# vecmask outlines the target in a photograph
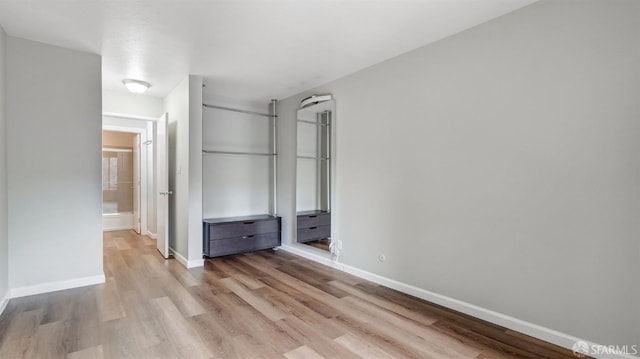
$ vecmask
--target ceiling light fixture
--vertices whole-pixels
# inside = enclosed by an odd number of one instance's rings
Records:
[[[121,82],[126,86],[128,90],[134,93],[139,94],[144,92],[151,86],[148,82],[132,79],[125,79]]]

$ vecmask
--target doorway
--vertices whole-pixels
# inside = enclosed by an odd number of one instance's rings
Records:
[[[140,183],[139,179],[140,165],[140,152],[137,147],[140,141],[137,133],[110,131],[104,130],[102,135],[103,139],[102,158],[102,183],[103,205],[103,229],[107,231],[112,230],[119,230],[132,229],[140,234]]]
[[[105,115],[103,119],[103,153],[102,160],[103,218],[103,231],[128,230],[133,230],[137,233],[155,238],[155,229],[154,172],[153,124],[152,120]]]

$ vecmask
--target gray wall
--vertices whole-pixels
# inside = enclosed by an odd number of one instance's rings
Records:
[[[174,194],[169,197],[169,222],[170,248],[188,260],[202,260],[202,76],[188,76],[170,92],[164,101],[166,111],[168,115],[169,145],[169,188]]]
[[[6,86],[8,169],[9,241],[9,284],[12,289],[53,282],[103,275],[101,217],[101,61],[100,55],[84,53],[8,36],[7,41]]]
[[[299,100],[310,93],[332,92],[337,100],[337,202],[339,226],[337,230],[344,243],[343,263],[552,329],[603,344],[640,344],[640,322],[638,276],[640,269],[640,7],[639,1],[542,1],[459,34],[280,102],[280,213],[285,215],[285,240],[290,240],[295,166],[294,116]],[[383,264],[376,259],[381,252],[388,258]]]
[[[6,115],[5,92],[5,80],[6,36],[4,31],[0,26],[0,306],[2,305],[2,301],[8,294],[8,220],[7,193],[7,148],[6,143],[7,139],[6,132]]]
[[[189,75],[189,128],[188,139],[189,143],[188,170],[189,177],[188,184],[189,193],[188,194],[188,261],[202,261],[203,246],[202,245],[203,232],[202,219],[203,199],[202,195],[203,183],[203,175],[202,171],[203,163],[202,145],[203,137],[203,104],[203,80],[201,76]]]
[[[168,115],[169,155],[169,189],[174,193],[169,198],[169,247],[188,259],[188,218],[186,209],[188,208],[188,166],[189,140],[188,136],[189,114],[189,79],[185,78],[182,82],[175,87],[165,99],[165,111]]]

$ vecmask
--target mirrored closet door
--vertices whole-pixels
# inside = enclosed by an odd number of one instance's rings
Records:
[[[296,185],[297,237],[297,242],[309,245],[329,252],[331,240],[332,174],[332,127],[334,120],[334,100],[328,100],[323,102],[316,103],[298,110],[297,115],[297,181]]]

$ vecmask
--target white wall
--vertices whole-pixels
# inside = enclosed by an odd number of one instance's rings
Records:
[[[169,148],[169,189],[173,191],[173,195],[169,197],[170,248],[180,256],[188,261],[187,266],[194,266],[203,265],[202,256],[202,76],[189,76],[179,83],[164,100],[165,110],[168,114]]]
[[[164,112],[164,108],[163,99],[151,96],[140,94],[135,94],[124,90],[120,91],[106,89],[102,89],[103,113],[117,114],[133,116],[148,117],[156,119],[160,117]]]
[[[640,270],[640,110],[640,1],[542,1],[449,38],[280,102],[280,213],[293,217],[295,156],[294,114],[300,99],[312,93],[333,93],[337,102],[337,177],[339,234],[344,243],[343,263],[386,277],[552,329],[603,344],[640,344],[640,323],[638,274]],[[381,252],[388,258],[383,264],[376,259]],[[283,229],[291,241],[291,223]]]
[[[36,286],[51,282],[84,283],[104,281],[102,254],[101,211],[101,59],[99,55],[80,52],[11,37],[7,37],[6,85],[8,169],[9,243],[9,286],[18,293],[30,292],[25,287]]]
[[[0,26],[0,314],[6,304],[5,299],[8,295],[8,218],[7,195],[7,151],[6,140],[7,142],[6,127],[5,78],[6,34]]]

